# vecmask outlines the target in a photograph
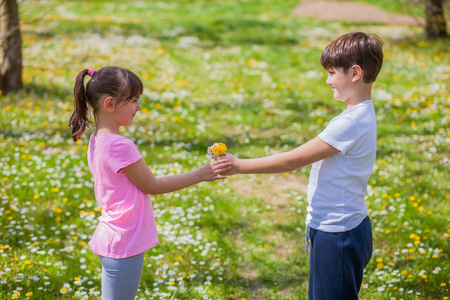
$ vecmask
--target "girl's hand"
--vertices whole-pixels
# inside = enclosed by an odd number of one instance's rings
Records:
[[[223,174],[231,169],[231,162],[224,158],[215,159],[215,160],[209,164],[199,168],[201,181],[212,181],[220,179],[224,179],[228,176],[223,175]]]

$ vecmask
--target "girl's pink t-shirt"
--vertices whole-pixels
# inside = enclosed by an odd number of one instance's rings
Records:
[[[142,158],[135,144],[127,138],[114,134],[106,134],[97,136],[91,136],[88,151],[88,161],[90,170],[94,178],[95,194],[96,199],[102,210],[99,222],[89,244],[95,254],[111,258],[124,258],[137,255],[159,243],[150,195],[143,193],[128,177],[122,169],[136,162]]]

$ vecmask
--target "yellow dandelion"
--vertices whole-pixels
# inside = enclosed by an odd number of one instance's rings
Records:
[[[227,146],[223,143],[216,143],[209,147],[207,151],[210,156],[220,155],[224,155],[224,154],[227,150]]]

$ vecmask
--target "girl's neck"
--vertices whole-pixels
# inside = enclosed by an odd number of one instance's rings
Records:
[[[100,118],[97,120],[96,127],[94,132],[94,136],[97,136],[107,134],[120,134],[119,130],[119,126],[118,126],[114,124],[108,124],[108,122],[105,122],[100,119]]]
[[[96,127],[96,128],[93,135],[96,136],[98,136],[108,134],[120,134],[118,133],[120,132],[111,130],[108,128],[100,128]]]

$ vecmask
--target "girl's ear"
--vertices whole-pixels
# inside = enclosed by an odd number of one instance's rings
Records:
[[[352,82],[356,82],[361,79],[362,81],[363,76],[363,72],[362,68],[358,65],[354,65],[351,67],[352,81]]]
[[[104,109],[109,112],[114,112],[114,108],[115,104],[114,102],[114,98],[110,96],[109,96],[105,98],[103,102]]]

